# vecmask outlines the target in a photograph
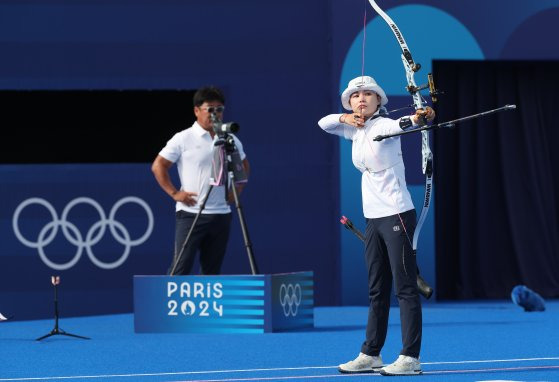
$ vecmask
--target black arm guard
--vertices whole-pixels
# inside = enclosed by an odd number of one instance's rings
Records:
[[[408,116],[404,117],[402,117],[399,122],[399,125],[402,130],[405,130],[409,128],[413,125],[411,118]]]

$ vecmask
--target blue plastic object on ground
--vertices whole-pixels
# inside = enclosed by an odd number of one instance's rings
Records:
[[[545,302],[543,298],[537,293],[533,291],[527,287],[523,285],[519,285],[514,287],[511,293],[511,297],[513,302],[517,305],[523,307],[525,311],[545,311]]]

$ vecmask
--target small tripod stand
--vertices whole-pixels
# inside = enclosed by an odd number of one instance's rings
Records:
[[[54,287],[54,302],[55,322],[55,326],[51,332],[43,336],[36,339],[36,341],[40,341],[51,336],[56,335],[64,335],[79,338],[86,339],[90,339],[90,338],[69,333],[65,332],[64,330],[60,329],[58,324],[59,318],[58,306],[57,287],[60,282],[60,276],[51,276],[51,282]]]

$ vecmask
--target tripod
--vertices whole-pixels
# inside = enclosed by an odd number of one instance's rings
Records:
[[[59,320],[57,288],[60,282],[60,276],[51,276],[51,282],[54,287],[54,303],[55,321],[55,325],[52,331],[49,333],[36,339],[36,341],[40,341],[51,336],[56,335],[64,335],[72,337],[86,339],[90,339],[90,338],[69,333],[65,332],[64,330],[60,329],[58,324]]]
[[[233,138],[226,134],[216,141],[214,145],[219,146],[223,145],[225,153],[223,165],[226,171],[227,175],[223,180],[225,188],[225,196],[226,200],[228,187],[230,184],[233,194],[236,208],[239,218],[242,232],[252,274],[255,275],[259,273],[258,268],[253,255],[252,247],[243,213],[235,183],[236,183],[235,172],[236,167],[242,167],[242,164],[236,163],[233,157],[236,151]],[[210,184],[209,188],[197,213],[186,237],[179,251],[175,254],[174,263],[169,275],[175,275],[176,268],[189,241],[199,218],[205,207],[206,203],[215,184]]]

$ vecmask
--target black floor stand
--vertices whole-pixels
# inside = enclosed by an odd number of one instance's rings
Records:
[[[36,341],[40,341],[51,336],[56,335],[63,335],[77,338],[86,339],[90,339],[90,338],[69,333],[68,333],[63,330],[59,328],[59,315],[58,308],[57,287],[58,283],[53,282],[54,290],[54,301],[55,321],[55,325],[52,331],[49,333],[36,339]]]

